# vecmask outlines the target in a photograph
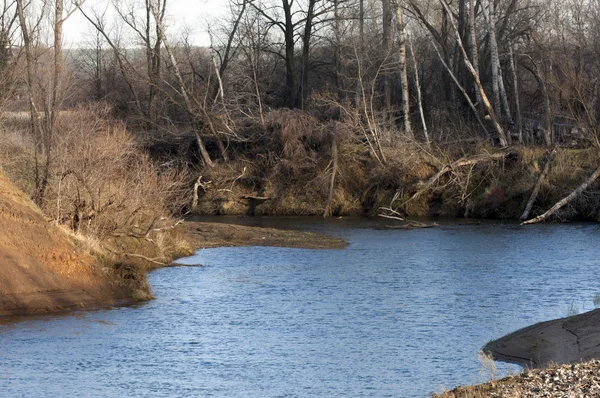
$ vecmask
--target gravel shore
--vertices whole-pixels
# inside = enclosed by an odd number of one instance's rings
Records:
[[[543,369],[526,370],[521,374],[475,386],[462,387],[434,396],[441,398],[481,398],[485,397],[496,398],[541,398],[585,398],[600,397],[600,360],[592,360],[576,364],[567,364],[560,366],[553,366]]]

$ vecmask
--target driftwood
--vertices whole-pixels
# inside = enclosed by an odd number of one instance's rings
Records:
[[[542,184],[550,170],[550,165],[552,161],[556,154],[556,146],[548,156],[543,170],[539,177],[535,186],[531,194],[524,211],[520,218],[520,221],[526,221],[531,211],[532,207],[536,200],[540,189]]]
[[[440,226],[436,223],[426,224],[428,223],[412,222],[408,222],[408,223],[401,225],[387,225],[386,224],[385,229],[401,229],[405,230],[410,229],[417,229],[432,228]]]
[[[524,222],[520,225],[526,225],[538,223],[543,221],[555,214],[559,210],[574,199],[591,185],[600,175],[600,167],[598,167],[591,176],[578,187],[573,191],[566,197],[562,199],[558,202],[550,209],[543,214],[530,220]]]
[[[501,152],[493,154],[483,154],[467,158],[463,158],[444,166],[435,174],[425,182],[420,184],[422,188],[414,194],[405,202],[407,203],[417,198],[432,187],[437,181],[447,173],[457,168],[471,165],[475,165],[482,162],[486,162],[504,159],[508,157],[511,153],[509,152]]]

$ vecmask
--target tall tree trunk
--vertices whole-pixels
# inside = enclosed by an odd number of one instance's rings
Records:
[[[548,92],[545,83],[538,70],[537,65],[534,64],[533,67],[523,63],[523,67],[529,71],[533,75],[537,82],[542,96],[544,107],[543,123],[542,123],[544,131],[543,130],[544,141],[546,146],[551,146],[552,144],[551,136],[552,132],[552,118],[550,104],[550,100]]]
[[[204,162],[207,167],[213,167],[213,163],[207,150],[202,137],[201,132],[205,124],[203,120],[206,116],[199,117],[196,112],[191,99],[188,94],[186,86],[176,58],[174,52],[168,43],[163,24],[155,7],[152,7],[152,9],[158,29],[163,39],[164,46],[174,71],[175,77],[179,86],[179,91],[184,100],[185,108],[194,126],[194,131],[201,156]],[[202,112],[206,113],[206,110],[202,108]]]
[[[35,189],[33,197],[34,201],[38,204],[42,202],[47,184],[48,180],[48,172],[50,157],[50,145],[47,141],[47,135],[45,131],[46,126],[42,125],[39,110],[36,101],[36,97],[35,90],[37,86],[34,73],[35,60],[32,39],[32,34],[35,32],[30,32],[25,13],[25,9],[28,4],[24,4],[23,0],[16,0],[17,15],[21,31],[25,53],[27,91],[29,103],[31,131],[34,139],[35,183]],[[48,103],[45,108],[46,117],[48,117]],[[45,157],[44,162],[39,159],[43,154]],[[32,25],[39,26],[37,23]]]
[[[227,43],[225,49],[223,56],[220,59],[220,65],[218,71],[218,75],[220,76],[220,80],[224,78],[226,70],[233,55],[234,49],[234,41],[242,19],[244,17],[247,6],[249,0],[242,0],[241,8],[235,20],[232,28],[228,35]],[[220,87],[214,83],[211,96],[213,99],[217,97]]]
[[[55,17],[53,33],[54,33],[54,44],[53,75],[51,83],[51,97],[50,102],[45,104],[45,127],[43,130],[43,138],[45,149],[45,162],[40,186],[38,188],[37,197],[39,204],[43,200],[50,176],[50,171],[52,164],[52,149],[54,138],[54,132],[61,99],[60,86],[63,67],[62,47],[63,41],[63,0],[55,0]]]
[[[383,52],[383,62],[388,63],[391,57],[392,37],[391,30],[393,17],[390,0],[382,0],[383,26],[382,48]],[[383,73],[384,93],[384,106],[386,115],[390,114],[391,106],[391,87],[390,76],[388,72]]]
[[[296,101],[299,108],[304,109],[305,101],[307,97],[310,56],[310,45],[313,26],[314,12],[316,0],[309,0],[304,32],[303,38],[302,61],[302,71],[301,92],[299,97]]]
[[[458,0],[458,12],[457,27],[463,43],[469,44],[469,36],[466,31],[466,29],[468,22],[468,18],[466,14],[466,9],[465,0]],[[461,65],[460,58],[460,49],[457,43],[455,42],[453,54],[453,59],[457,61],[454,62],[454,67],[455,75],[462,81]],[[468,44],[467,47],[468,50]]]
[[[334,23],[335,45],[334,63],[335,71],[335,79],[336,95],[338,100],[343,99],[344,94],[342,82],[341,78],[342,72],[341,73],[342,61],[341,32],[340,25],[339,4],[339,0],[334,0]]]
[[[513,80],[513,92],[515,104],[517,134],[519,143],[522,144],[523,142],[523,123],[520,102],[519,81],[517,68],[514,57],[514,44],[510,42],[509,47],[509,60],[512,78]]]
[[[493,108],[485,92],[481,83],[479,75],[474,68],[469,59],[457,29],[453,21],[451,20],[456,38],[459,44],[465,65],[471,74],[476,84],[482,98],[482,101],[485,108],[496,132],[498,137],[499,145],[505,148],[508,144],[504,130],[500,124]],[[446,0],[439,0],[446,11],[450,14],[450,11]]]
[[[296,97],[295,66],[295,59],[294,61],[295,54],[294,49],[295,45],[294,40],[294,26],[292,16],[291,4],[289,0],[282,0],[284,12],[285,22],[284,36],[285,44],[285,54],[286,76],[286,83],[285,104],[290,108],[296,107]]]
[[[403,16],[403,10],[401,0],[395,0],[396,14],[396,19],[399,38],[399,66],[401,74],[402,107],[404,118],[404,128],[405,132],[410,138],[414,138],[410,117],[410,102],[408,86],[409,86],[407,68],[406,46],[405,33],[405,28]]]
[[[479,76],[479,56],[477,36],[476,27],[476,0],[469,0],[469,23],[470,45],[470,49],[471,61],[473,65],[475,71]],[[477,87],[475,83],[475,87],[476,103],[479,105],[482,101],[481,96]]]
[[[511,126],[515,125],[512,118],[505,87],[503,77],[499,54],[498,44],[496,34],[496,15],[493,1],[487,0],[487,7],[484,7],[484,14],[486,23],[488,30],[488,35],[490,47],[492,74],[492,82],[494,93],[494,107],[497,114],[503,112],[506,125]],[[511,138],[510,134],[507,134],[507,138],[509,145],[511,142]]]
[[[412,41],[412,39],[409,39],[409,44],[413,62],[414,69],[415,83],[417,94],[417,102],[422,125],[427,147],[430,147],[430,140],[429,136],[422,103],[422,94],[420,84],[419,71],[418,64]]]
[[[491,1],[487,0],[481,0],[483,1],[482,5],[484,18],[486,25],[490,50],[491,72],[492,81],[493,103],[494,109],[497,114],[501,114],[501,107],[499,85],[498,79],[499,61],[497,50],[497,42],[495,36],[494,22],[492,20],[492,12],[491,8],[493,7]]]
[[[364,0],[359,0],[359,37],[361,53],[364,48]]]
[[[358,51],[354,51],[357,55],[357,64],[361,64],[363,60],[364,50],[364,0],[359,0],[359,14],[358,18],[359,22],[359,36]],[[361,103],[364,99],[364,88],[362,82],[363,77],[359,74],[357,77],[355,97],[356,107],[361,109]]]
[[[484,123],[475,105],[472,101],[468,94],[455,75],[450,67],[446,62],[442,54],[433,40],[430,39],[435,51],[437,54],[439,59],[442,63],[444,67],[456,85],[463,95],[473,112],[478,122],[482,128],[486,135],[489,135]],[[491,136],[490,139],[494,139]]]

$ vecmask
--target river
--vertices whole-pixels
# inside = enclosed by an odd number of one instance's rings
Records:
[[[477,352],[489,340],[534,323],[593,309],[600,284],[595,278],[600,272],[600,226],[596,224],[542,225],[523,227],[514,224],[446,225],[431,229],[401,230],[377,229],[388,221],[348,219],[333,220],[293,219],[247,219],[241,221],[313,230],[341,236],[351,244],[345,250],[310,250],[263,247],[206,249],[180,263],[204,266],[161,269],[149,275],[156,300],[139,306],[24,319],[0,325],[0,396],[14,397],[423,397],[445,388],[486,381],[493,369],[481,362]],[[496,376],[521,370],[515,365],[496,363]]]

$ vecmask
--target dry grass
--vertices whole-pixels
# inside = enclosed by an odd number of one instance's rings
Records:
[[[144,270],[172,261],[173,256],[190,253],[186,243],[170,228],[177,222],[168,215],[179,213],[191,200],[188,173],[171,167],[158,167],[147,155],[123,124],[110,118],[110,108],[98,105],[61,113],[54,139],[48,188],[40,206],[48,219],[70,231],[70,239],[98,259],[96,265],[117,276],[140,299],[149,292]],[[10,114],[11,134],[2,134],[0,141],[0,165],[23,190],[30,192],[34,191],[33,147],[28,128],[28,119]],[[119,268],[119,264],[127,264],[126,268]]]
[[[549,397],[555,398],[568,397],[600,397],[600,361],[596,360],[588,361],[574,364],[556,365],[543,369],[527,370],[520,374],[474,386],[459,387],[438,395],[434,394],[433,398],[526,398]]]
[[[332,205],[333,215],[376,215],[380,207],[391,207],[408,216],[423,216],[430,215],[509,219],[519,218],[544,165],[547,148],[517,147],[511,149],[512,156],[502,161],[483,162],[475,166],[453,169],[429,189],[416,197],[420,184],[428,179],[444,166],[458,159],[498,151],[482,141],[433,145],[432,149],[397,136],[383,149],[387,162],[382,166],[372,154],[363,136],[357,129],[357,121],[352,118],[342,121],[321,121],[300,111],[280,110],[266,114],[266,126],[248,125],[244,128],[252,132],[252,138],[241,148],[234,161],[211,170],[204,178],[211,183],[203,193],[197,213],[205,214],[321,215],[327,202],[331,169],[331,143],[334,136],[338,144],[338,170]],[[578,185],[583,177],[596,167],[596,152],[592,149],[560,149],[546,182],[542,187],[531,215],[539,214],[549,208],[567,192]],[[600,208],[592,190],[564,212],[564,217],[593,219],[599,216]],[[241,198],[248,195],[271,198],[253,209]]]

